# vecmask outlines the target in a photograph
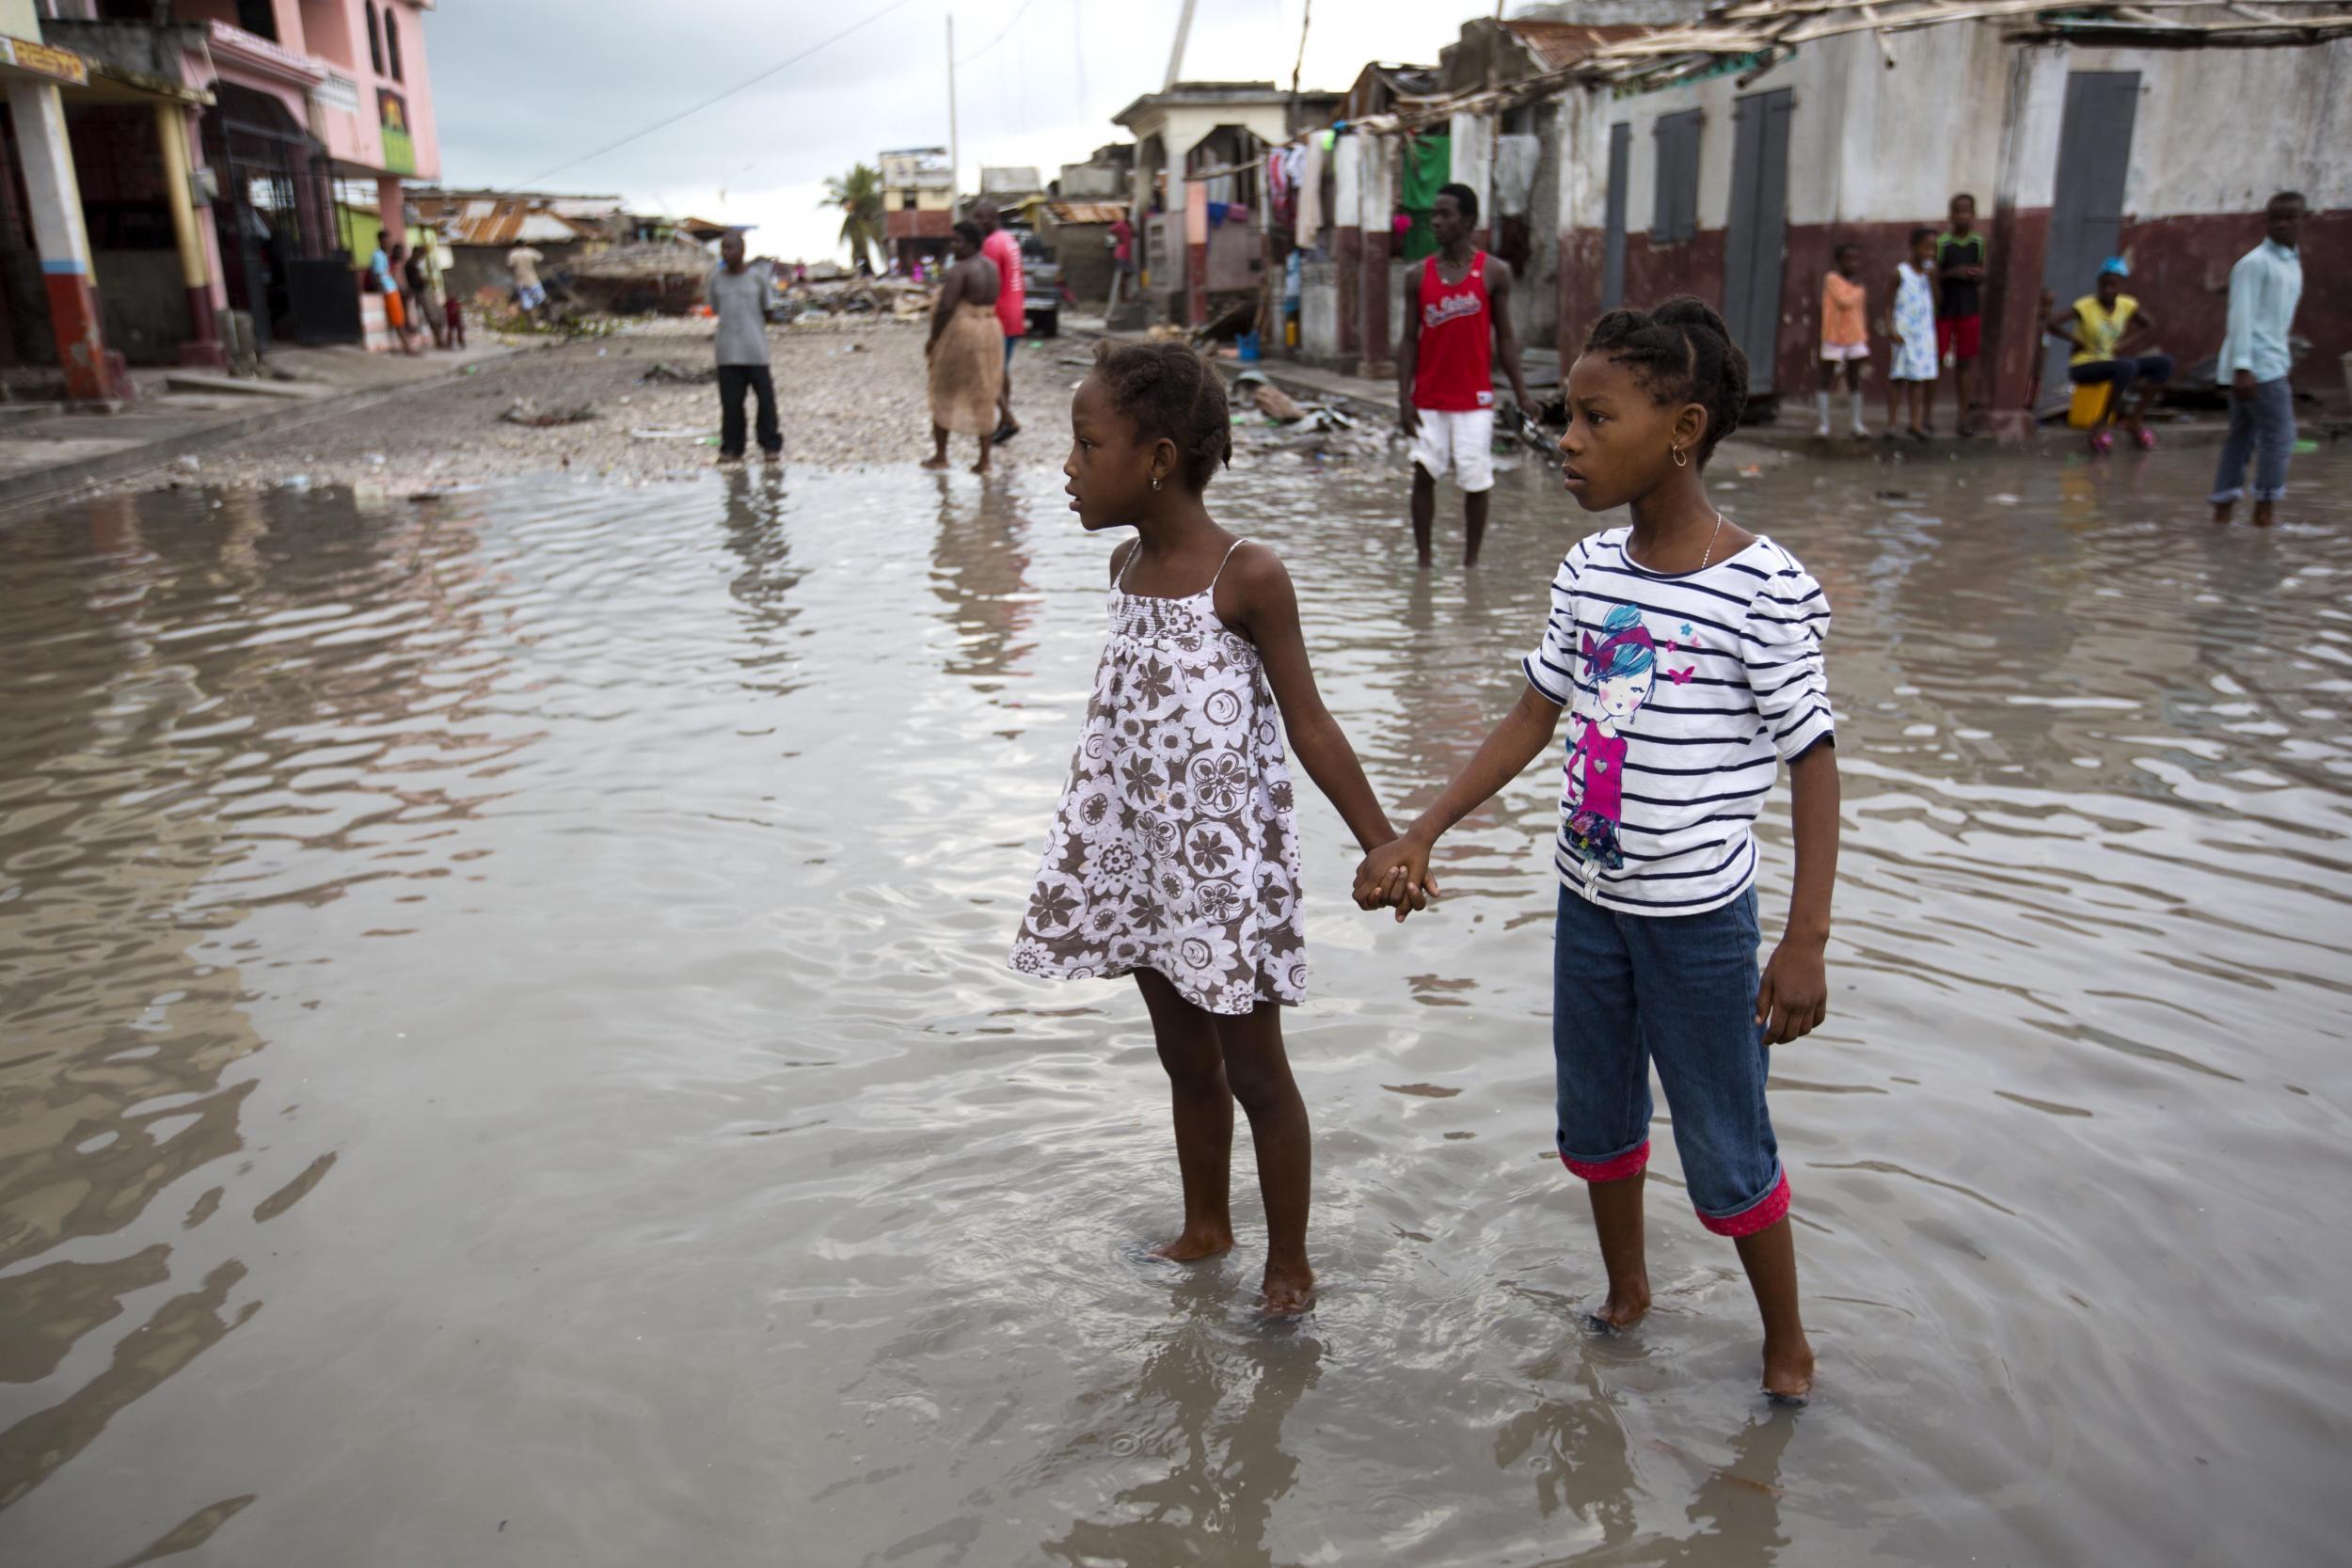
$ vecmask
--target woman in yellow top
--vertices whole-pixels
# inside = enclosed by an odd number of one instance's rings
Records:
[[[2121,290],[2130,269],[2123,258],[2112,257],[2102,264],[2094,293],[2078,299],[2070,311],[2048,323],[2049,333],[2075,346],[2069,364],[2069,380],[2076,385],[2106,381],[2112,387],[2102,426],[2091,436],[2092,451],[2103,453],[2113,449],[2113,436],[2104,425],[2121,421],[2142,450],[2152,450],[2156,443],[2141,419],[2153,389],[2169,381],[2174,371],[2174,358],[2163,353],[2133,356],[2128,349],[2153,337],[2157,329],[2153,318]],[[2137,386],[2138,397],[2127,410],[2124,399]]]
[[[1859,245],[1847,242],[1834,251],[1834,269],[1824,275],[1821,300],[1821,339],[1820,380],[1817,393],[1818,438],[1831,436],[1830,402],[1841,364],[1844,368],[1851,404],[1851,431],[1854,436],[1867,436],[1860,386],[1861,372],[1870,356],[1866,320],[1867,290],[1860,280],[1861,253]]]

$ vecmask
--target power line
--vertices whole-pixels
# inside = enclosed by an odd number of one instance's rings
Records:
[[[1034,0],[1023,0],[1022,4],[1002,30],[979,50],[965,57],[959,63],[967,65],[977,60],[1005,40],[1018,24]]]
[[[715,94],[629,135],[556,166],[522,182],[516,189],[528,189],[558,174],[634,142],[691,117],[760,83],[903,8],[912,0],[893,0],[887,5],[792,56]]]

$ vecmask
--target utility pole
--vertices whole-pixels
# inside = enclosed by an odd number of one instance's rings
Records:
[[[946,19],[947,92],[950,125],[950,213],[955,211],[960,181],[960,135],[958,126],[955,69],[954,18],[949,14]]]
[[[1180,77],[1190,26],[1194,13],[1195,0],[1184,0],[1163,91],[1172,89]]]

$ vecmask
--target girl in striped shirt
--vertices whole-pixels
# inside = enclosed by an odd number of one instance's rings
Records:
[[[1629,1329],[1650,1306],[1642,1222],[1653,1059],[1668,1096],[1688,1193],[1706,1228],[1734,1238],[1764,1321],[1763,1389],[1776,1401],[1803,1402],[1815,1365],[1801,1322],[1787,1180],[1766,1107],[1767,1048],[1807,1035],[1825,1016],[1824,954],[1838,841],[1838,782],[1820,647],[1831,617],[1822,590],[1785,548],[1727,520],[1708,503],[1702,472],[1718,440],[1736,427],[1746,398],[1747,366],[1714,309],[1685,296],[1651,311],[1613,310],[1597,322],[1569,374],[1565,484],[1588,513],[1628,506],[1631,523],[1583,538],[1561,563],[1520,701],[1426,813],[1359,868],[1358,902],[1406,912],[1427,905],[1430,853],[1439,836],[1502,789],[1550,744],[1564,712],[1569,724],[1559,834],[1554,1022],[1559,1155],[1587,1183],[1610,1292],[1591,1319],[1607,1331]],[[1759,975],[1754,821],[1782,764],[1790,774],[1797,863],[1784,936]]]

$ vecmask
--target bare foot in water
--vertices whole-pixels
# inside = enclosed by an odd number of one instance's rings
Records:
[[[1775,1404],[1800,1405],[1807,1402],[1815,1370],[1814,1355],[1806,1340],[1800,1337],[1791,1343],[1782,1344],[1768,1338],[1764,1347],[1762,1388]]]
[[[1311,1270],[1302,1268],[1295,1272],[1278,1271],[1269,1266],[1262,1283],[1261,1317],[1271,1320],[1294,1318],[1304,1314],[1312,1307],[1315,1278]]]
[[[943,471],[950,466],[948,460],[943,455],[922,460],[919,465],[920,468],[932,471]]]
[[[970,471],[977,475],[987,476],[991,474],[993,470],[990,465],[985,459],[975,464]]]
[[[1150,1249],[1152,1255],[1172,1261],[1188,1262],[1224,1254],[1233,1247],[1234,1240],[1229,1227],[1188,1227],[1180,1236],[1171,1241]]]
[[[1604,1304],[1588,1314],[1590,1322],[1604,1332],[1614,1333],[1628,1331],[1639,1323],[1650,1307],[1649,1290],[1645,1280],[1620,1289],[1613,1286],[1609,1298]]]

